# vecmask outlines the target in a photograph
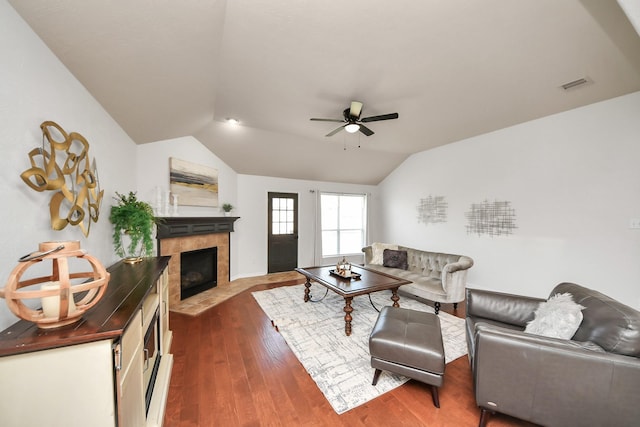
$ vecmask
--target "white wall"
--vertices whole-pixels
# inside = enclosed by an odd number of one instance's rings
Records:
[[[469,255],[476,261],[467,278],[471,286],[536,296],[546,296],[559,281],[571,281],[599,290],[636,308],[640,308],[640,230],[629,228],[630,218],[640,218],[640,92],[522,124],[413,155],[383,181],[379,187],[382,203],[381,228],[384,232],[383,240],[423,249]],[[492,237],[467,234],[465,214],[473,203],[485,201],[510,201],[515,209],[517,229],[509,236]],[[448,222],[440,224],[426,224],[417,222],[417,207],[420,199],[430,196],[446,196],[448,207]]]
[[[299,229],[298,252],[298,265],[302,267],[317,265],[320,255],[319,248],[315,248],[316,215],[315,217],[316,196],[319,191],[341,192],[348,193],[370,193],[370,209],[376,213],[378,204],[377,190],[375,186],[355,185],[324,182],[287,179],[247,175],[238,175],[238,214],[241,218],[236,222],[239,232],[236,240],[241,251],[239,270],[241,276],[246,277],[267,274],[267,208],[269,192],[285,192],[298,194],[298,215]],[[376,232],[378,229],[375,215],[372,216],[370,225],[373,232],[371,239],[377,238]]]
[[[156,190],[158,186],[165,194],[169,189],[169,159],[172,157],[212,168],[218,170],[219,190],[219,207],[202,207],[181,205],[178,199],[178,216],[222,216],[221,205],[225,203],[230,203],[235,206],[237,197],[237,173],[195,138],[191,136],[184,137],[144,144],[137,146],[137,172],[138,196],[155,207],[156,203]]]
[[[135,190],[135,145],[131,140],[33,32],[6,1],[0,1],[0,133],[0,147],[2,151],[0,158],[0,218],[2,243],[0,247],[0,287],[4,287],[11,271],[16,267],[18,258],[27,253],[37,250],[39,242],[55,240],[79,240],[83,248],[108,266],[116,261],[111,239],[111,227],[108,217],[114,190],[130,188]],[[89,155],[97,161],[100,181],[105,193],[99,221],[91,225],[90,234],[86,239],[79,228],[70,226],[61,231],[53,231],[50,226],[49,203],[51,192],[39,193],[28,187],[20,178],[20,174],[30,167],[28,151],[42,145],[41,123],[48,120],[54,121],[68,132],[74,131],[83,135],[90,144]],[[19,320],[8,309],[4,301],[0,301],[0,331]]]
[[[169,190],[169,158],[173,157],[218,170],[219,196],[219,207],[201,207],[181,205],[178,199],[178,217],[199,217],[222,216],[221,205],[227,202],[237,207],[237,176],[236,172],[209,150],[194,137],[189,136],[145,144],[137,146],[137,179],[138,197],[156,207],[156,188],[160,188],[163,195]],[[239,253],[236,241],[239,231],[236,224],[236,231],[231,234],[231,278],[237,275]],[[232,212],[232,216],[238,216],[240,211],[236,209]]]
[[[241,217],[235,223],[234,231],[231,235],[231,279],[267,274],[267,196],[269,192],[287,192],[299,194],[299,266],[309,266],[324,262],[322,260],[314,261],[314,256],[319,253],[319,248],[315,248],[315,203],[317,191],[369,193],[372,213],[370,220],[373,237],[377,231],[376,221],[377,191],[375,186],[368,186],[298,180],[238,174],[194,137],[185,137],[140,145],[137,149],[137,180],[138,196],[154,205],[158,185],[164,193],[169,189],[169,158],[173,157],[211,167],[217,169],[219,174],[219,203],[229,202],[235,207],[231,215]],[[178,216],[222,216],[221,208],[212,208],[185,206],[180,205]]]

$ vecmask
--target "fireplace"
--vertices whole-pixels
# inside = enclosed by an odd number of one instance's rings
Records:
[[[180,290],[181,300],[217,286],[217,246],[208,248],[184,252],[180,253]]]
[[[169,308],[172,310],[181,306],[190,304],[189,298],[183,300],[181,289],[182,275],[181,254],[185,252],[199,251],[210,248],[217,248],[216,270],[216,287],[223,287],[228,285],[230,281],[230,235],[234,230],[234,223],[239,217],[163,217],[158,224],[157,239],[158,256],[170,256],[168,272],[169,278]]]

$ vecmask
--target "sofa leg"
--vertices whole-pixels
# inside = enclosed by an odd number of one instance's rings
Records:
[[[440,310],[441,305],[440,302],[435,302],[434,306],[435,310],[435,314],[438,315]]]
[[[456,309],[457,311],[458,303],[453,303],[453,307],[455,311]]]
[[[481,414],[479,422],[479,427],[486,427],[486,425],[490,416],[493,412],[490,411],[484,408],[481,408]]]
[[[438,387],[437,387],[433,385],[431,386],[432,390],[432,397],[433,403],[436,408],[440,408],[439,397],[438,391]]]
[[[372,380],[372,385],[375,386],[377,384],[379,377],[381,373],[381,371],[380,369],[376,369],[374,373],[373,382]]]

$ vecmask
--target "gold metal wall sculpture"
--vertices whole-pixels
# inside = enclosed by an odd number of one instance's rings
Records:
[[[21,177],[27,185],[38,192],[49,191],[55,192],[51,198],[50,205],[51,226],[55,230],[63,230],[68,224],[79,226],[85,236],[89,234],[91,222],[97,222],[101,203],[104,191],[100,189],[95,159],[90,161],[89,152],[89,144],[83,136],[75,132],[68,134],[56,123],[51,121],[45,121],[40,125],[43,135],[43,142],[42,147],[35,148],[28,153],[32,167],[22,172]]]

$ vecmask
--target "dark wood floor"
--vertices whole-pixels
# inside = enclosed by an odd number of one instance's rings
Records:
[[[195,317],[174,313],[169,316],[174,336],[172,351],[175,358],[165,417],[165,426],[399,426],[477,426],[480,414],[474,402],[469,364],[466,356],[447,364],[444,385],[440,390],[441,409],[433,407],[429,386],[412,381],[365,404],[338,416],[252,297],[251,291],[272,288],[278,285],[257,285]],[[495,414],[489,421],[489,427],[530,425],[508,417]],[[450,305],[445,304],[442,310],[463,317],[463,308],[454,313]]]

